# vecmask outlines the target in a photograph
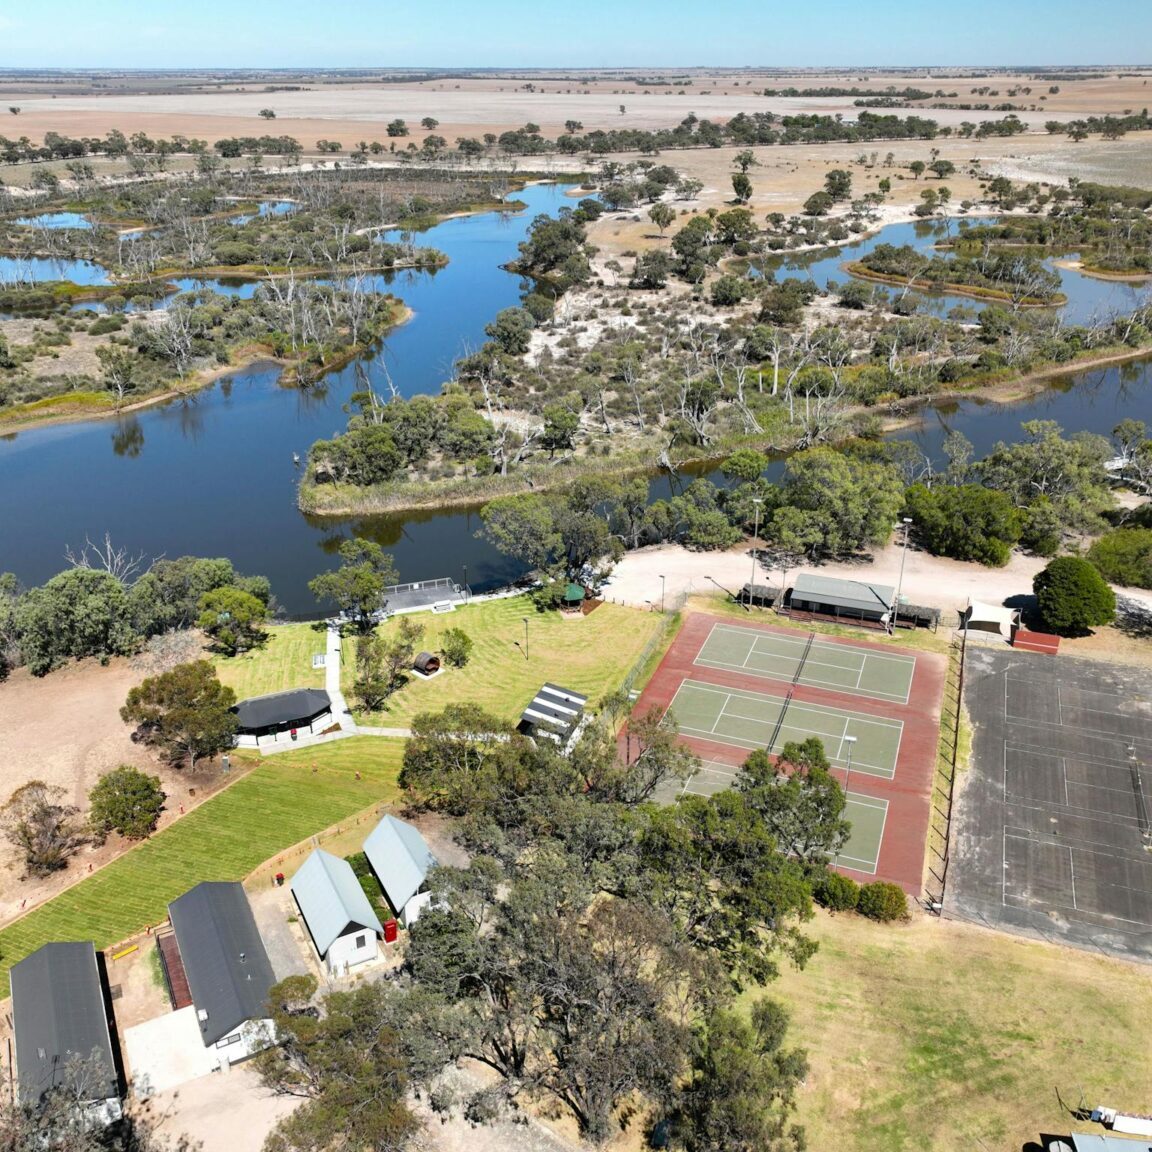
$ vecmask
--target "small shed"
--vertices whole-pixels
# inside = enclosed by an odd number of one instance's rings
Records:
[[[318,953],[332,975],[347,974],[349,970],[374,961],[379,957],[378,941],[384,933],[379,918],[348,861],[322,850],[314,850],[290,881],[290,890]]]
[[[93,942],[48,943],[11,967],[12,1014],[16,1054],[16,1082],[20,1104],[35,1108],[45,1094],[63,1083],[71,1060],[98,1061],[98,1074],[85,1083],[83,1106],[93,1120],[106,1126],[121,1118],[120,1081],[112,1048],[106,982]]]
[[[418,654],[414,661],[414,670],[419,673],[426,676],[430,676],[435,674],[441,670],[441,661],[438,655],[425,651]]]
[[[545,683],[523,713],[518,725],[518,731],[531,737],[543,736],[549,738],[566,747],[574,737],[582,721],[587,703],[587,696],[550,683]]]
[[[364,842],[363,851],[393,910],[407,928],[417,920],[421,911],[430,903],[431,895],[425,889],[427,874],[437,862],[422,835],[415,827],[389,814],[384,816]]]
[[[781,595],[781,589],[771,585],[745,583],[736,598],[737,602],[748,605],[768,608],[774,605]]]
[[[874,623],[884,623],[888,619],[895,596],[895,589],[885,585],[802,573],[797,576],[789,596],[789,607],[794,610]]]
[[[260,748],[261,742],[272,743],[296,730],[310,734],[322,731],[332,722],[331,699],[324,689],[305,688],[270,694],[240,701],[233,709],[238,719],[237,745]]]

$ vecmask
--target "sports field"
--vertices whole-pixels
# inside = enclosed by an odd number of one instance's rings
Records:
[[[814,735],[822,740],[827,757],[836,766],[888,779],[894,777],[903,727],[902,722],[883,719],[815,703],[800,703],[789,695],[782,697],[684,680],[669,707],[681,732],[751,750],[764,749],[776,755],[788,742],[800,742]]]
[[[847,796],[846,816],[853,826],[849,841],[834,864],[865,879],[878,877],[896,882],[913,894],[921,891],[945,664],[943,656],[878,645],[873,642],[792,631],[691,613],[638,703],[638,711],[661,707],[673,717],[683,738],[702,759],[702,767],[680,792],[706,796],[731,786],[749,752],[762,749],[779,756],[786,744],[818,737]]]
[[[902,704],[908,702],[916,662],[915,657],[848,647],[829,640],[816,639],[814,635],[771,633],[717,622],[713,627],[695,660],[697,665],[831,689],[855,695]]]

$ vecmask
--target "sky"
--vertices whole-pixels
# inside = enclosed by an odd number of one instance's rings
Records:
[[[462,0],[193,0],[0,0],[0,68],[384,67],[812,66],[1140,64],[1152,62],[1152,0],[970,0],[954,6],[923,0],[593,0],[502,0],[494,5]]]

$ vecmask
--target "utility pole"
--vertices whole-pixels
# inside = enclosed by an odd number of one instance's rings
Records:
[[[758,535],[759,514],[761,505],[764,500],[760,497],[754,497],[752,501],[754,505],[754,528],[751,551],[752,555],[752,562],[751,579],[749,587],[749,601],[753,599],[756,582],[757,564],[757,552],[756,543]]]
[[[898,581],[894,600],[891,609],[889,625],[890,635],[895,633],[896,624],[899,606],[910,528],[913,522],[910,517],[903,517],[901,525],[896,525],[897,529],[903,527],[904,535]]]

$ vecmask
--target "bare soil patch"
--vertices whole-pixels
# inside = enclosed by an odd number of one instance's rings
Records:
[[[211,771],[189,775],[164,766],[150,751],[132,742],[130,728],[120,720],[119,711],[130,689],[150,673],[141,663],[117,658],[104,667],[94,660],[73,663],[43,678],[32,677],[25,669],[17,669],[0,687],[0,763],[3,767],[0,804],[25,783],[37,779],[64,789],[64,801],[87,813],[89,792],[103,774],[123,763],[159,776],[168,799],[159,824],[164,827],[219,787],[219,776]],[[7,842],[0,842],[0,924],[45,901],[123,853],[130,844],[114,833],[103,845],[84,845],[66,870],[48,878],[21,880],[23,863]]]

